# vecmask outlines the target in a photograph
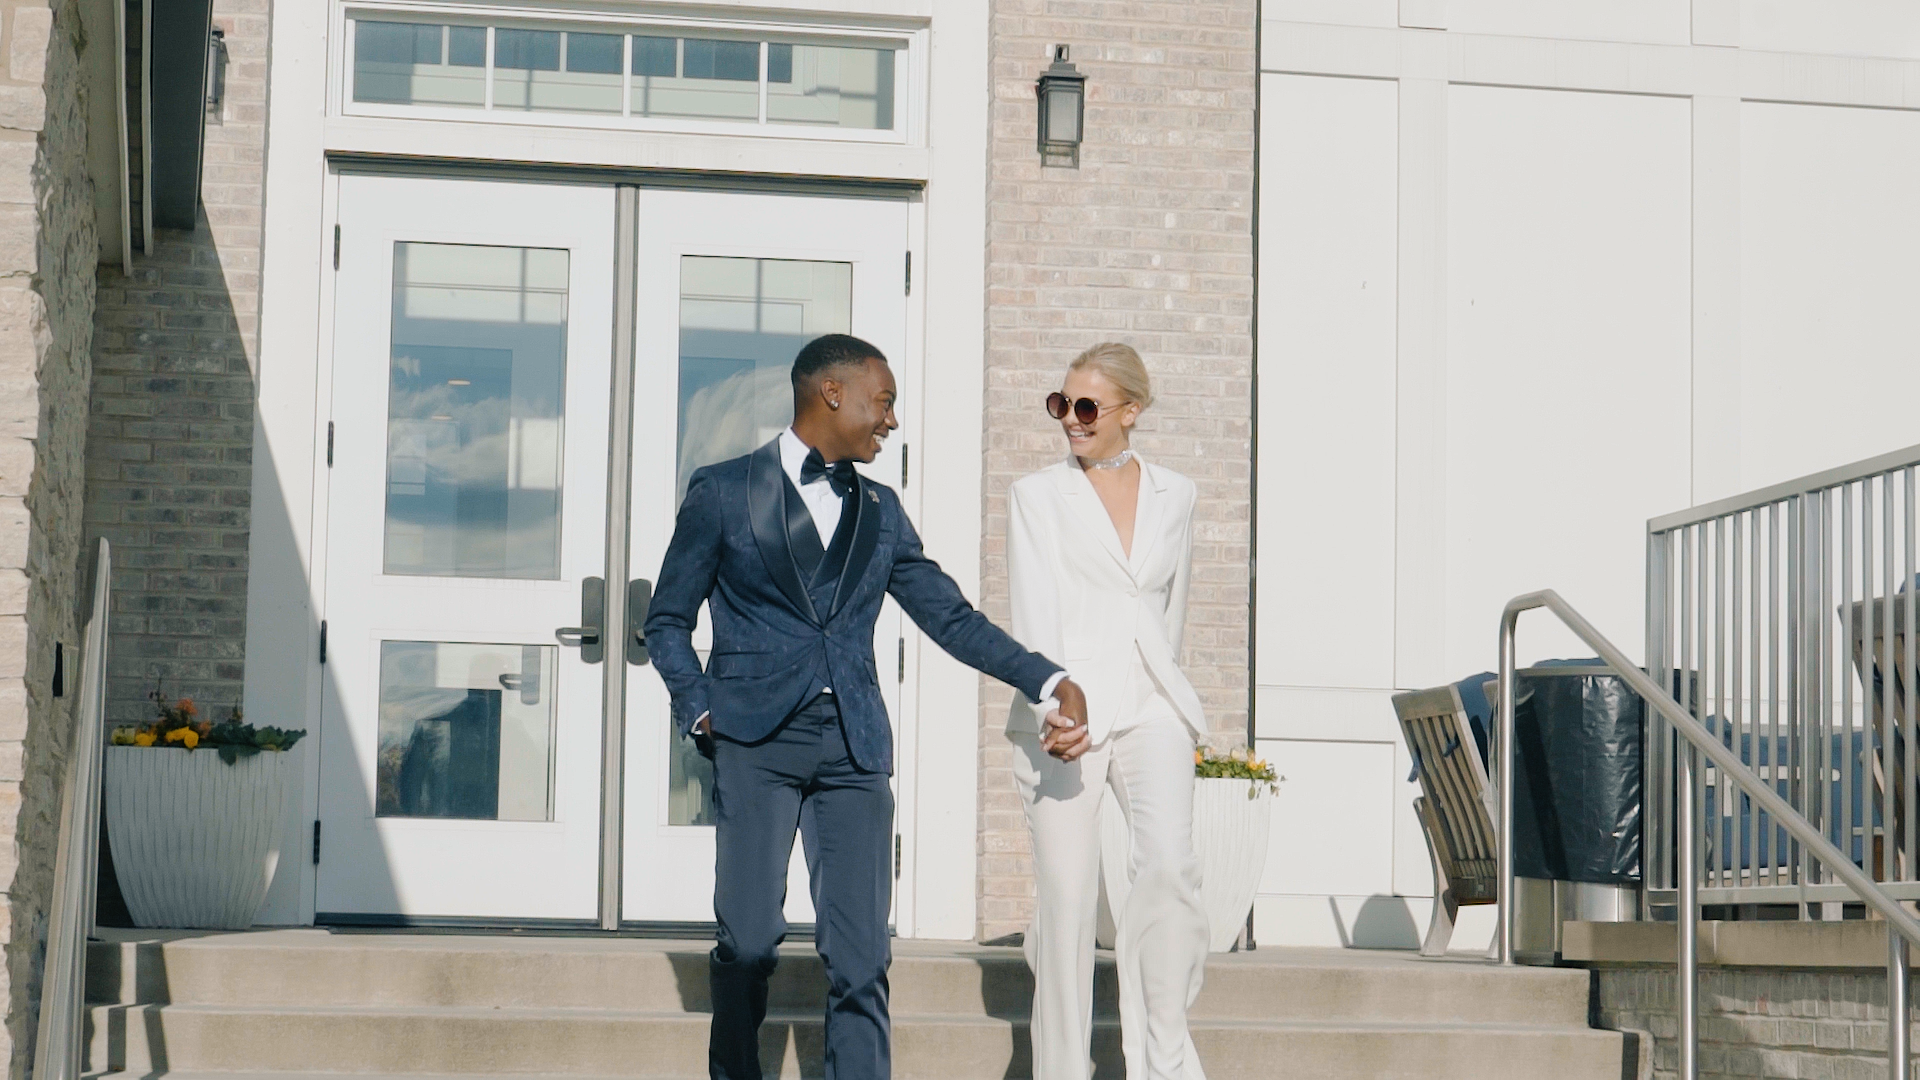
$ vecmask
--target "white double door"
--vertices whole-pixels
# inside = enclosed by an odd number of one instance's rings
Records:
[[[322,508],[315,563],[323,598],[321,760],[314,906],[320,921],[609,922],[614,905],[625,922],[700,922],[712,919],[711,770],[669,724],[666,693],[656,673],[626,648],[631,626],[603,626],[604,595],[656,577],[690,471],[755,449],[791,421],[787,370],[799,346],[822,333],[855,333],[893,357],[904,403],[913,401],[915,364],[906,362],[907,204],[896,200],[352,174],[339,177],[334,312]],[[810,921],[804,867],[795,853],[788,918]],[[890,605],[875,634],[886,674],[902,625]],[[891,484],[903,476],[898,448],[868,470]],[[625,503],[624,527],[609,530],[609,506]],[[896,719],[899,684],[882,678]],[[623,744],[618,769],[603,754]]]

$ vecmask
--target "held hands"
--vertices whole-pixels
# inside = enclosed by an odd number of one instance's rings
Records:
[[[1055,688],[1054,695],[1060,706],[1047,714],[1042,739],[1043,749],[1063,761],[1073,761],[1086,752],[1092,745],[1087,722],[1087,707],[1084,692],[1070,679],[1062,679]]]

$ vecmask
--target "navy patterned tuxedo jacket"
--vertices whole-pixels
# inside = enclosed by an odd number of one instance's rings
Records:
[[[844,499],[838,539],[824,560],[829,573],[804,580],[792,533],[818,546],[809,515],[782,468],[777,439],[751,454],[701,469],[692,476],[644,623],[649,654],[671,693],[673,722],[683,735],[706,713],[714,732],[748,744],[766,738],[798,707],[829,686],[836,697],[853,760],[864,770],[892,772],[892,738],[873,653],[873,633],[884,596],[890,594],[926,634],[956,659],[1014,686],[1034,701],[1059,665],[1023,647],[972,607],[954,582],[926,554],[893,489],[863,477]],[[710,603],[714,648],[704,671],[691,642],[701,602]]]

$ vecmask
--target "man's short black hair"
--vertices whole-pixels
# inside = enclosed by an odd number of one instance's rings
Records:
[[[878,348],[859,338],[843,334],[828,334],[817,338],[802,347],[791,368],[791,382],[796,394],[837,368],[864,365],[868,359],[878,359],[886,363],[886,357]]]

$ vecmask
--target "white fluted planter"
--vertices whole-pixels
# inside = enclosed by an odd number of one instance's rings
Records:
[[[1248,780],[1197,778],[1194,786],[1193,842],[1202,870],[1201,900],[1208,917],[1210,951],[1229,952],[1246,922],[1264,867],[1271,824],[1272,795],[1265,785],[1254,786]],[[1102,869],[1097,941],[1102,948],[1113,947],[1116,920],[1113,913],[1124,907],[1131,880],[1128,871],[1130,832],[1124,816],[1110,790],[1103,795],[1100,826]],[[1247,798],[1251,786],[1255,797]]]
[[[223,764],[216,750],[111,746],[105,753],[105,809],[116,878],[135,924],[147,928],[244,929],[252,925],[276,869],[288,805],[292,755],[285,752],[264,752]]]
[[[1242,779],[1199,778],[1195,781],[1193,822],[1194,844],[1203,869],[1202,902],[1208,914],[1211,952],[1229,952],[1247,920],[1264,868],[1270,830],[1272,798],[1269,787]]]

